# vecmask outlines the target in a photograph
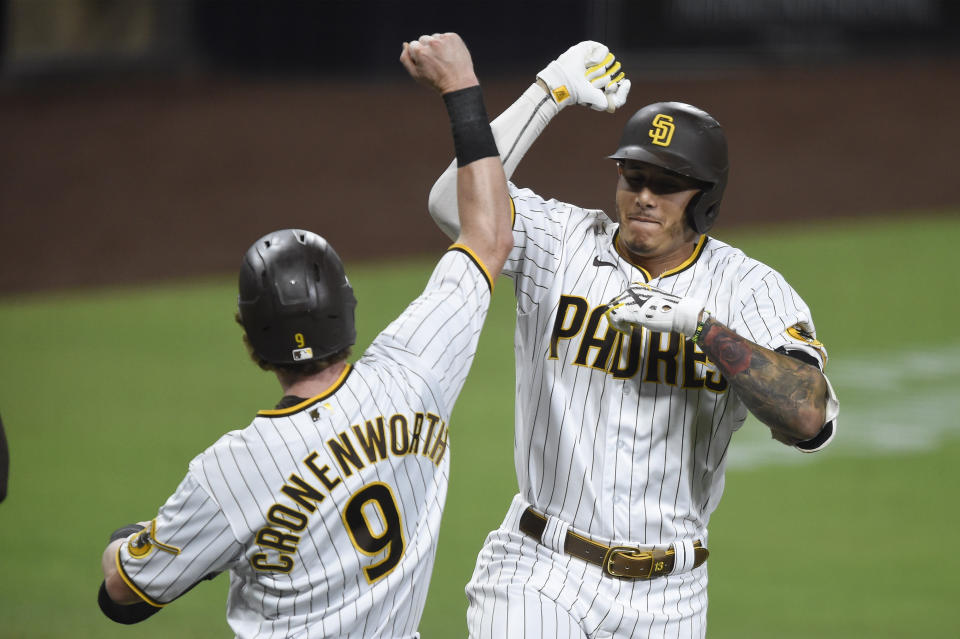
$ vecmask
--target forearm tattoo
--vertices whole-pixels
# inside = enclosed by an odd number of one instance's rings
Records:
[[[711,361],[715,363],[750,411],[773,430],[777,439],[791,443],[811,438],[821,426],[826,404],[826,388],[824,379],[816,368],[793,358],[766,349],[745,339],[711,318],[705,324],[703,334],[698,343]]]

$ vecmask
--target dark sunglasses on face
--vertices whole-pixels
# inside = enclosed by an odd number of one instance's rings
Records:
[[[638,191],[647,188],[655,194],[668,194],[688,190],[704,189],[708,186],[694,179],[679,175],[653,169],[646,169],[628,168],[621,165],[621,174],[632,190]]]

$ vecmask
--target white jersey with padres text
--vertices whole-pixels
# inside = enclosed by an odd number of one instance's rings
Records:
[[[158,513],[151,530],[133,536],[119,548],[118,563],[122,577],[145,601],[159,607],[172,601],[209,574],[230,571],[227,619],[237,637],[416,637],[431,575],[448,481],[449,459],[448,419],[471,364],[490,299],[490,277],[468,249],[454,245],[439,262],[425,290],[324,393],[287,409],[261,411],[248,428],[228,433],[190,463],[186,478]]]
[[[472,636],[581,636],[585,628],[601,636],[700,637],[705,628],[707,566],[647,581],[618,580],[602,575],[599,568],[550,550],[518,531],[518,517],[528,505],[579,535],[609,546],[664,547],[681,540],[707,542],[707,523],[721,496],[730,437],[743,424],[748,412],[716,367],[694,343],[678,333],[663,334],[637,328],[627,337],[606,324],[604,305],[634,282],[645,282],[676,295],[700,299],[719,322],[762,347],[799,356],[822,368],[827,354],[816,338],[809,308],[779,273],[719,240],[703,235],[689,260],[655,278],[620,254],[614,241],[619,227],[600,210],[585,210],[509,185],[515,208],[514,247],[502,271],[513,279],[517,304],[516,351],[515,463],[520,491],[500,529],[488,537],[467,590],[472,605],[468,620]],[[544,628],[537,627],[538,598],[548,598],[569,612],[569,618],[543,621]],[[833,437],[832,423],[805,449],[821,449]],[[521,629],[518,619],[534,625]]]

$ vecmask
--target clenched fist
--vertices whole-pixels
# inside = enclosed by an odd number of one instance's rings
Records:
[[[414,79],[435,89],[442,94],[479,84],[473,68],[472,59],[464,42],[455,32],[442,34],[423,35],[419,39],[404,43],[400,61]]]
[[[608,309],[605,313],[608,323],[618,331],[629,334],[634,327],[644,327],[651,331],[668,332],[679,332],[689,337],[694,335],[703,306],[702,302],[694,299],[680,297],[644,283],[636,282],[607,304]]]

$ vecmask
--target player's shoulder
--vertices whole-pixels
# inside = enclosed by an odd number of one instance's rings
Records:
[[[225,460],[234,460],[240,458],[258,458],[264,451],[250,450],[251,440],[244,435],[248,428],[232,430],[223,434],[215,441],[192,459],[188,465],[188,474],[193,476],[211,495],[217,492],[208,480],[210,468],[221,468]]]
[[[265,408],[256,412],[247,426],[234,429],[224,433],[196,457],[199,458],[212,458],[228,456],[236,456],[242,452],[246,455],[255,455],[263,454],[280,439],[287,438],[290,432],[297,430],[299,421],[312,417],[317,417],[325,399],[333,393],[326,393],[320,396],[309,398],[293,406],[277,408]],[[338,387],[345,380],[339,380]]]
[[[235,451],[240,448],[249,448],[251,444],[258,440],[251,431],[255,424],[255,420],[250,426],[229,431],[223,434],[194,458],[191,464],[218,457],[225,454],[229,455],[231,451]]]
[[[702,258],[716,271],[722,271],[735,278],[742,283],[760,281],[771,275],[781,279],[783,278],[777,270],[765,263],[748,255],[743,250],[709,235],[704,243]]]
[[[552,198],[544,198],[529,188],[516,186],[513,182],[508,182],[508,191],[513,202],[516,215],[521,218],[528,217],[546,217],[568,225],[585,220],[589,223],[594,223],[597,231],[613,223],[602,210],[585,208],[580,206]]]
[[[433,386],[440,384],[435,371],[427,364],[427,360],[409,346],[394,332],[385,330],[375,338],[354,365],[359,374],[364,380],[363,393],[388,396],[411,395],[421,396]]]
[[[226,432],[193,459],[189,465],[189,470],[213,494],[219,494],[218,483],[210,477],[239,477],[248,469],[264,466],[275,469],[278,454],[300,459],[325,431],[321,428],[326,421],[328,409],[324,409],[322,400],[309,405],[297,406],[286,409],[267,409],[259,411],[248,426]],[[307,424],[313,428],[306,429]]]

